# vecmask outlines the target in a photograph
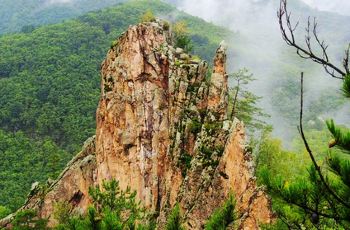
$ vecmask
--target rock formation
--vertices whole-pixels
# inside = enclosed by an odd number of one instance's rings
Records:
[[[240,229],[258,229],[260,224],[270,223],[273,219],[269,200],[264,191],[257,187],[253,174],[251,154],[245,149],[245,140],[244,125],[238,120],[231,121],[227,119],[228,87],[225,47],[220,46],[216,53],[212,72],[208,78],[208,63],[184,54],[182,49],[173,49],[171,33],[163,22],[159,21],[130,27],[117,41],[108,53],[102,65],[101,97],[97,111],[97,120],[96,139],[89,140],[81,153],[71,161],[59,178],[44,190],[34,191],[22,209],[33,208],[38,210],[41,217],[49,218],[51,225],[55,224],[52,214],[54,202],[67,201],[83,213],[90,202],[88,195],[89,186],[100,184],[104,180],[117,179],[124,190],[128,186],[137,191],[138,197],[147,208],[159,213],[158,223],[160,230],[164,225],[167,216],[174,205],[178,202],[184,214],[185,227],[189,229],[202,229],[206,219],[226,200],[231,192],[235,195],[240,219],[238,224]]]

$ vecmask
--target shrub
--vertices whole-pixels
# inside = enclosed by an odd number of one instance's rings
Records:
[[[213,213],[205,225],[205,229],[208,230],[223,230],[227,229],[228,226],[232,225],[236,217],[235,216],[235,205],[236,203],[233,195],[231,194],[228,199],[223,205],[223,206],[214,211]]]
[[[29,209],[27,210],[23,210],[18,212],[15,217],[12,223],[13,227],[14,230],[30,230],[28,229],[42,230],[47,229],[47,222],[49,222],[45,219],[42,219],[38,217],[37,218],[37,213],[35,210]]]
[[[66,224],[69,222],[70,216],[70,212],[72,208],[71,204],[70,204],[67,202],[59,202],[54,205],[54,210],[53,215],[55,219],[56,220],[60,223],[62,224]]]
[[[156,18],[151,10],[147,10],[141,17],[141,22],[155,22],[156,20]]]
[[[184,21],[179,21],[174,25],[174,29],[175,47],[178,47],[183,49],[188,53],[192,51],[193,49],[192,41],[189,35],[189,34],[186,22]]]
[[[11,213],[11,210],[6,207],[2,206],[0,206],[0,219],[4,218],[5,217]]]
[[[189,131],[194,134],[196,134],[200,132],[202,127],[202,124],[199,122],[195,120],[192,120],[190,124],[189,125]]]
[[[180,208],[178,204],[176,204],[173,209],[171,213],[168,218],[166,226],[166,230],[184,230],[184,229],[181,225],[181,215]]]

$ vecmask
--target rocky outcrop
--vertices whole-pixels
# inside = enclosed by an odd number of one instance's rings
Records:
[[[68,166],[57,180],[42,193],[36,191],[23,208],[37,208],[42,217],[47,217],[54,224],[52,216],[54,202],[67,201],[72,203],[75,210],[85,211],[89,203],[88,190],[89,186],[101,184],[103,180],[118,179],[121,188],[129,187],[137,192],[138,197],[147,208],[159,213],[158,223],[160,229],[164,226],[167,216],[174,205],[178,202],[184,214],[184,225],[189,229],[202,229],[207,217],[228,198],[231,193],[235,195],[237,202],[237,208],[240,218],[238,225],[240,229],[258,229],[260,224],[270,223],[273,219],[269,200],[264,191],[257,187],[253,174],[251,154],[245,149],[245,140],[244,125],[237,120],[232,121],[227,119],[228,91],[228,77],[226,73],[226,58],[225,47],[221,44],[216,53],[212,72],[208,74],[208,64],[204,61],[198,60],[171,46],[172,38],[169,27],[159,21],[151,23],[145,23],[130,27],[117,41],[108,54],[101,68],[101,96],[97,111],[96,141],[91,140],[87,146]]]
[[[90,202],[88,194],[88,190],[90,186],[94,185],[96,168],[95,147],[95,137],[91,137],[85,142],[81,152],[76,155],[67,165],[56,181],[49,181],[45,184],[41,185],[38,182],[33,184],[27,200],[22,208],[18,211],[26,209],[33,209],[38,210],[40,217],[47,218],[50,220],[50,226],[55,225],[55,220],[53,217],[54,205],[59,202],[68,202],[71,206],[74,212],[79,213],[83,213]],[[14,213],[0,221],[0,227],[10,227],[10,223],[16,214]]]

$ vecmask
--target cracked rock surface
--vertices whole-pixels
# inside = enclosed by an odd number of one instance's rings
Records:
[[[132,26],[114,43],[101,67],[101,95],[97,111],[97,123],[96,136],[88,141],[81,152],[69,163],[58,179],[42,190],[37,184],[22,209],[36,208],[42,217],[49,218],[51,226],[55,224],[52,214],[54,202],[67,201],[73,204],[75,211],[84,212],[90,203],[88,192],[89,186],[101,184],[103,180],[118,179],[122,190],[129,186],[137,192],[138,198],[148,209],[159,213],[158,222],[160,230],[164,227],[167,216],[175,204],[179,203],[184,215],[184,226],[189,229],[202,229],[207,218],[233,193],[236,197],[239,216],[238,229],[258,229],[260,224],[271,223],[274,218],[270,206],[270,200],[262,189],[257,187],[253,172],[251,154],[245,150],[245,138],[244,125],[236,119],[232,121],[227,119],[228,94],[228,77],[226,73],[226,58],[225,47],[219,47],[214,58],[213,71],[208,74],[208,65],[205,61],[195,60],[189,55],[184,55],[183,50],[172,47],[172,34],[161,21],[150,23],[144,23]]]

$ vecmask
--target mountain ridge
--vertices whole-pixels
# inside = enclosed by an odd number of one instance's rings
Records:
[[[202,20],[181,13],[173,12],[175,8],[161,2],[155,3],[149,6],[142,1],[136,1],[82,16],[78,19],[67,21],[59,24],[40,27],[29,33],[9,34],[0,37],[0,105],[2,109],[0,115],[0,129],[9,134],[21,132],[31,141],[39,144],[45,140],[50,141],[60,149],[58,152],[62,152],[65,160],[78,151],[83,142],[95,133],[95,113],[99,95],[99,69],[106,52],[113,42],[129,25],[137,23],[145,12],[150,9],[156,14],[163,15],[173,13],[175,20],[177,15],[183,19],[189,20],[189,29],[198,28],[190,35],[194,37],[194,52],[202,56],[212,58],[219,43],[228,32],[218,27],[206,23]],[[39,148],[33,150],[39,154],[34,155],[24,147],[8,138],[8,142],[16,146],[8,148],[4,145],[0,146],[0,150],[3,161],[0,188],[5,185],[8,192],[0,194],[0,205],[8,206],[13,209],[24,202],[24,198],[32,183],[38,180],[44,183],[44,177],[57,177],[58,171],[38,177],[38,173],[48,171],[43,169],[48,162],[61,162],[54,168],[61,169],[67,163],[56,159],[56,154],[52,151],[47,151],[47,155]],[[32,165],[39,165],[34,168],[23,166],[19,164],[10,163],[8,159],[16,159],[19,151],[23,153],[22,159],[34,157]],[[10,181],[19,181],[16,185],[11,186]],[[24,189],[17,190],[17,185]],[[21,150],[11,151],[16,148]],[[17,200],[16,205],[12,200]]]
[[[159,228],[163,229],[171,209],[178,203],[184,214],[183,222],[187,229],[202,229],[206,221],[214,210],[233,193],[237,201],[238,223],[239,229],[259,229],[259,225],[271,223],[274,219],[269,198],[262,189],[257,186],[252,170],[252,155],[245,147],[245,138],[244,125],[236,119],[232,120],[228,119],[228,76],[226,72],[226,49],[223,45],[217,49],[212,70],[208,71],[208,64],[185,53],[181,49],[172,47],[172,34],[162,21],[142,23],[131,27],[114,43],[101,67],[101,94],[96,116],[97,122],[96,137],[89,140],[82,151],[71,162],[56,182],[52,183],[48,189],[41,189],[39,185],[34,186],[26,203],[20,210],[36,209],[40,218],[48,218],[51,227],[55,226],[54,207],[57,202],[68,202],[74,209],[85,213],[91,201],[88,194],[89,187],[102,184],[106,180],[116,179],[123,190],[130,189],[137,192],[137,197],[148,210],[158,213],[157,223]],[[193,123],[200,121],[200,127],[193,130]],[[1,222],[6,226],[11,216]],[[207,72],[212,76],[207,80]]]

